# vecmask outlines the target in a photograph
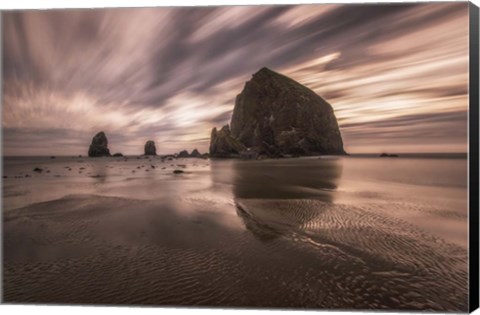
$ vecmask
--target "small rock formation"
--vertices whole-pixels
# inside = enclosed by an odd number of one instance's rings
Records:
[[[253,152],[257,152],[259,156],[278,157],[290,155],[341,155],[346,154],[343,148],[343,142],[332,106],[310,89],[291,79],[267,68],[262,68],[246,83],[242,92],[237,96],[231,120],[231,133],[228,125],[218,131],[214,128],[212,132],[210,146],[210,155],[216,157],[231,157],[236,154],[254,156]],[[248,148],[248,154],[244,152]]]
[[[43,170],[44,169],[40,168],[37,167],[33,169],[33,171],[39,173],[43,172]]]
[[[397,156],[399,155],[395,154],[381,153],[379,157],[399,157]]]
[[[210,148],[209,147],[211,157],[220,157],[224,158],[233,157],[239,156],[240,153],[246,150],[246,148],[243,144],[233,137],[232,138],[229,126],[230,125],[226,125],[218,131],[214,127],[211,133]]]
[[[181,174],[185,172],[182,170],[177,169],[172,172],[175,174]]]
[[[200,158],[202,156],[199,151],[195,148],[190,154],[190,157],[195,158]]]
[[[156,149],[154,141],[150,140],[145,143],[144,151],[144,155],[157,155],[156,153]]]
[[[91,144],[89,148],[88,155],[90,157],[96,157],[111,156],[110,152],[108,148],[108,141],[106,136],[104,132],[102,131],[98,133],[93,137]]]
[[[187,152],[189,151],[183,150],[181,151],[180,151],[177,157],[180,158],[186,158],[190,157],[190,154]]]
[[[123,154],[121,153],[117,153],[113,154],[113,157],[123,157]]]

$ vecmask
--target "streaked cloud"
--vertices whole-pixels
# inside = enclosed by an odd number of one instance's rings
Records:
[[[197,148],[206,152],[211,128],[228,123],[236,96],[254,73],[264,65],[285,74],[308,86],[331,103],[337,116],[348,152],[385,151],[465,151],[467,147],[468,3],[433,3],[428,4],[328,5],[183,8],[162,8],[26,11],[4,12],[3,17],[3,104],[4,154],[85,154],[91,137],[99,130],[106,131],[112,151],[133,154],[141,153],[145,140],[154,139],[161,153]]]

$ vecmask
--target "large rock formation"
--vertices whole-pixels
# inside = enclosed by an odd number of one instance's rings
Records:
[[[104,132],[102,131],[98,133],[93,137],[91,144],[89,148],[88,155],[90,157],[94,157],[111,156],[110,152],[108,148],[108,141],[106,136]]]
[[[231,121],[231,132],[228,139],[234,139],[250,150],[266,156],[297,155],[322,155],[345,154],[343,143],[334,112],[330,104],[306,87],[291,79],[266,68],[262,69],[254,74],[251,80],[246,83],[242,92],[237,96]],[[210,152],[213,156],[218,156],[217,147],[211,145],[214,141],[214,131],[212,133]]]
[[[154,141],[150,140],[146,142],[144,148],[144,155],[157,155],[156,153],[156,149]]]
[[[225,125],[223,128],[218,131],[214,127],[211,133],[210,148],[209,147],[211,157],[230,157],[239,156],[240,153],[246,150],[246,147],[236,139],[232,137],[229,126]]]

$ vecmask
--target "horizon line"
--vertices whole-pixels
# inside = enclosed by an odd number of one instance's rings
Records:
[[[348,153],[345,155],[336,155],[332,154],[322,155],[323,154],[315,155],[311,156],[343,156],[366,155],[376,155],[384,153],[392,154],[405,155],[416,155],[439,154],[445,154],[443,155],[450,154],[454,155],[465,154],[469,155],[469,151],[455,152],[395,152],[378,151],[374,152],[366,152]],[[71,155],[58,155],[53,154],[45,155],[3,155],[2,153],[2,157],[62,157],[71,157],[82,158],[89,157],[88,154],[84,155],[83,154]],[[137,154],[125,154],[122,156],[151,156],[153,155]],[[174,155],[179,153],[178,152],[173,153],[162,153],[154,156]],[[301,157],[309,157],[307,155]],[[204,153],[209,153],[208,151]]]

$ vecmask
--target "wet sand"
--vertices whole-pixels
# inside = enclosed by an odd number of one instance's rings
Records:
[[[467,216],[466,159],[439,159],[317,158],[257,161],[182,159],[162,162],[159,157],[150,159],[38,158],[4,161],[3,199],[4,257],[4,302],[12,303],[188,305],[238,307],[261,307],[467,311]],[[36,166],[45,170],[41,173],[31,172]],[[186,173],[173,175],[174,169],[181,169]]]

